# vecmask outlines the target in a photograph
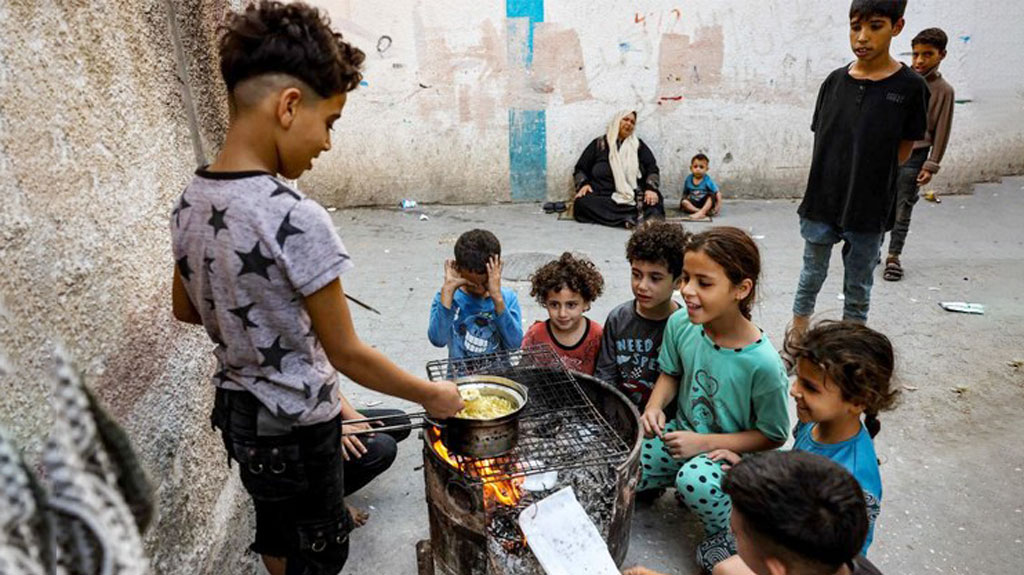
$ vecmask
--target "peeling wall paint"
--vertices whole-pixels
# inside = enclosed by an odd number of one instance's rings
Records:
[[[415,0],[396,0],[381,5],[353,0],[315,0],[330,11],[348,38],[368,52],[367,85],[351,95],[334,148],[303,181],[306,189],[330,205],[391,204],[409,196],[423,202],[485,202],[538,197],[536,183],[524,194],[521,179],[537,179],[540,152],[539,127],[544,126],[543,150],[547,197],[562,198],[569,194],[572,168],[583,146],[601,133],[614,110],[630,106],[639,112],[638,134],[652,147],[661,165],[665,189],[671,193],[681,185],[691,156],[699,150],[711,156],[711,171],[732,197],[792,197],[802,195],[813,140],[809,125],[818,86],[830,71],[852,60],[847,37],[847,1],[779,0],[729,3],[709,0],[645,2],[642,7],[613,0],[485,3],[457,0],[441,5]],[[1024,61],[1004,58],[1024,47],[1015,23],[1024,20],[1024,3],[1004,0],[976,4],[916,0],[908,7],[906,31],[893,42],[893,54],[909,52],[911,36],[924,27],[942,26],[952,38],[944,72],[959,93],[953,137],[942,172],[933,180],[935,189],[963,190],[972,182],[1024,171]],[[510,17],[509,6],[542,5],[540,18]],[[385,34],[391,41],[386,51],[376,49]],[[530,162],[513,162],[532,150]],[[515,110],[531,111],[529,118],[520,118]]]
[[[89,384],[131,436],[156,488],[159,515],[145,540],[155,574],[234,572],[216,569],[222,549],[244,549],[250,520],[235,472],[224,465],[224,450],[208,422],[211,401],[209,341],[200,330],[187,328],[171,319],[169,294],[172,265],[168,221],[171,206],[197,165],[197,151],[216,149],[227,121],[223,89],[216,82],[214,27],[231,3],[225,0],[176,1],[158,0],[69,1],[56,3],[10,0],[0,3],[0,205],[0,259],[5,262],[0,287],[0,423],[33,462],[52,424],[49,403],[53,347],[60,341],[71,352]],[[190,119],[181,82],[188,82],[196,114]],[[182,49],[177,51],[172,37],[174,13]]]

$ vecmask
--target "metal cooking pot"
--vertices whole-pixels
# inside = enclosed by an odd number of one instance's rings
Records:
[[[453,380],[460,390],[475,389],[482,395],[495,395],[505,398],[516,406],[512,412],[494,419],[486,420],[453,417],[436,422],[424,412],[347,421],[343,423],[369,423],[378,425],[365,430],[344,433],[345,436],[359,435],[418,428],[430,425],[439,428],[441,441],[452,454],[472,458],[488,458],[504,454],[515,448],[518,440],[519,415],[527,405],[528,397],[527,387],[504,377],[482,375],[472,375]],[[420,422],[395,425],[382,425],[386,419],[406,418],[422,420]]]
[[[499,396],[508,400],[517,407],[510,413],[494,419],[485,420],[451,417],[437,424],[441,431],[441,441],[451,453],[462,456],[476,458],[494,457],[511,451],[517,444],[519,432],[519,417],[528,402],[528,392],[526,387],[512,380],[503,377],[482,375],[473,375],[454,380],[460,391],[474,388],[483,396]]]

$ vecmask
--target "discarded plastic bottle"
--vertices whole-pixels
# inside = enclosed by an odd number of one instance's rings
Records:
[[[403,199],[400,203],[400,209],[408,209],[413,208],[417,206],[417,201],[410,199]]]

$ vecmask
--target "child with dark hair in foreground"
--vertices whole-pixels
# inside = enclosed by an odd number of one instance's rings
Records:
[[[812,453],[775,451],[756,454],[746,458],[730,470],[722,482],[722,489],[732,502],[730,526],[735,536],[739,554],[719,564],[716,574],[730,567],[758,575],[881,575],[880,571],[864,557],[858,555],[869,529],[869,519],[860,484],[846,469],[824,457]],[[625,575],[661,575],[641,566],[624,571]]]
[[[431,306],[428,336],[431,343],[437,347],[448,347],[450,359],[460,359],[492,353],[497,351],[518,349],[522,341],[521,311],[515,291],[501,285],[502,264],[500,243],[493,233],[486,230],[475,229],[464,233],[457,240],[454,250],[455,260],[446,260],[444,267],[444,281]]]
[[[312,159],[331,148],[330,132],[352,90],[359,85],[364,54],[341,39],[321,12],[302,3],[261,2],[229,16],[220,37],[221,71],[229,93],[230,121],[224,144],[214,163],[197,171],[172,212],[170,224],[175,262],[172,293],[173,315],[180,321],[202,325],[216,346],[215,407],[211,417],[255,507],[256,533],[251,549],[261,555],[270,574],[334,575],[347,561],[353,518],[346,509],[341,420],[360,417],[339,396],[337,371],[370,388],[419,403],[437,418],[453,415],[463,404],[452,382],[432,383],[403,371],[356,335],[339,276],[354,266],[325,209],[279,178],[294,179],[311,167]]]
[[[552,347],[561,358],[566,368],[590,375],[594,374],[603,332],[601,325],[585,316],[593,301],[602,294],[604,281],[596,266],[590,260],[565,252],[559,259],[545,264],[531,276],[531,295],[548,311],[548,320],[535,322],[527,331],[523,341],[523,348],[539,344],[546,344]]]

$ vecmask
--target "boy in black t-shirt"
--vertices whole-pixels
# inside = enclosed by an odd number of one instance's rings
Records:
[[[801,217],[801,234],[805,241],[803,264],[793,308],[793,329],[796,334],[806,330],[819,291],[827,275],[832,246],[843,241],[844,285],[844,319],[864,323],[867,319],[874,270],[885,232],[893,227],[896,197],[895,182],[899,166],[909,158],[915,141],[924,137],[927,117],[928,89],[922,77],[889,55],[890,42],[903,30],[906,0],[854,0],[850,9],[850,43],[857,60],[829,74],[820,89],[812,122],[815,140],[806,193],[798,211]]]

